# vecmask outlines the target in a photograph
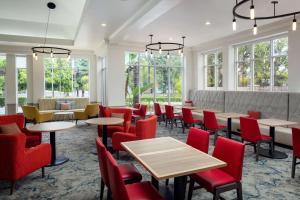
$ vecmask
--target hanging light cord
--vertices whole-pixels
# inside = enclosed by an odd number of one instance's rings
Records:
[[[48,16],[47,20],[46,29],[44,41],[44,46],[45,46],[47,38],[48,28],[50,16],[50,7],[48,10]]]

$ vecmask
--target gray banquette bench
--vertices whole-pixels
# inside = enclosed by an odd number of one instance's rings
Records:
[[[280,119],[297,122],[300,124],[300,93],[274,92],[256,92],[234,91],[215,91],[200,90],[196,91],[190,91],[190,98],[195,106],[201,108],[214,109],[218,110],[222,112],[226,112],[247,113],[249,110],[261,112],[261,118],[271,118]],[[292,137],[291,128],[287,127],[276,127],[275,131],[275,142],[288,146],[292,146]],[[239,129],[239,120],[235,118],[232,122],[232,130],[236,130]],[[269,126],[260,125],[261,132],[268,135],[269,133]],[[197,113],[193,112],[193,116],[197,119],[202,119],[203,115],[202,113]],[[219,122],[226,125],[226,120],[219,118]]]

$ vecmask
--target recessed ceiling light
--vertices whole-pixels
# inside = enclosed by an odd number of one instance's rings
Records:
[[[171,37],[168,39],[171,41],[174,39]]]
[[[102,27],[106,27],[108,25],[106,23],[102,23],[101,25]]]
[[[206,21],[205,25],[211,25],[210,21]]]

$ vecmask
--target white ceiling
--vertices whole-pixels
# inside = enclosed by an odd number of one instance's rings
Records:
[[[181,42],[181,35],[186,35],[186,46],[193,46],[208,41],[234,34],[232,30],[232,8],[236,0],[51,0],[58,6],[51,14],[48,34],[49,42],[59,45],[71,45],[75,48],[88,49],[94,49],[102,43],[105,38],[114,43],[122,43],[139,42],[144,43],[149,41],[148,34],[153,33],[155,41],[167,41],[171,38],[175,41]],[[11,44],[24,41],[28,45],[41,42],[44,37],[48,11],[46,5],[48,1],[44,0],[0,0],[0,43],[6,42]],[[300,10],[300,0],[279,0],[278,13],[295,11]],[[272,9],[271,0],[254,0],[257,14],[272,14]],[[238,31],[243,31],[253,27],[253,22],[238,19]],[[248,14],[249,10],[249,5],[245,5],[240,12]],[[257,26],[259,26],[273,21],[259,21]],[[211,21],[210,27],[205,25],[205,21]],[[101,26],[102,23],[107,23],[106,27]]]

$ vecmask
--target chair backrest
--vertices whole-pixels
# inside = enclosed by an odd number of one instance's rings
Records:
[[[99,105],[99,117],[105,117],[105,106],[101,105]]]
[[[141,104],[139,103],[135,103],[134,105],[134,109],[135,108],[139,110],[134,110],[133,113],[138,115],[139,113],[140,115],[140,110]]]
[[[127,133],[129,129],[131,124],[132,114],[132,110],[127,108],[109,108],[109,112],[112,113],[117,113],[124,114],[124,121],[123,123],[125,133],[126,131]]]
[[[31,120],[35,120],[37,116],[39,113],[38,109],[34,106],[30,106],[26,105],[27,106],[22,106],[23,113],[26,119]]]
[[[292,132],[293,148],[293,152],[296,157],[300,158],[300,129],[298,128],[292,128]]]
[[[25,149],[26,137],[25,135],[20,133],[15,133],[17,134],[0,134],[0,180],[14,181],[21,177],[23,175],[24,171],[22,167],[24,166],[24,157]]]
[[[226,138],[222,137],[218,137],[216,141],[215,147],[212,156],[213,156],[227,163],[227,166],[220,169],[222,170],[230,175],[236,179],[236,181],[240,181],[242,177],[243,162],[245,145],[239,142]]]
[[[174,117],[174,107],[171,105],[165,105],[166,118],[169,119],[173,119]]]
[[[7,124],[16,123],[18,125],[19,129],[20,129],[24,128],[25,120],[24,115],[20,114],[16,114],[12,115],[0,115],[0,125]]]
[[[243,139],[247,141],[256,143],[257,141],[257,140],[261,139],[261,135],[260,131],[259,126],[256,119],[249,118],[245,117],[240,117],[240,127],[242,140]]]
[[[137,139],[146,139],[155,138],[156,136],[156,131],[157,125],[156,127],[157,121],[157,116],[155,115],[152,116],[146,119],[138,120],[136,123],[135,134],[136,132]]]
[[[203,113],[203,117],[204,123],[205,128],[211,131],[216,131],[214,130],[218,129],[218,124],[215,113],[210,111],[205,111],[204,109]]]
[[[187,144],[203,152],[208,153],[209,143],[209,134],[208,132],[201,129],[198,129],[193,127],[191,128],[190,128],[186,143]]]
[[[100,169],[101,176],[105,185],[109,186],[108,170],[107,167],[107,151],[105,147],[101,141],[99,137],[97,137],[96,140],[96,144],[98,156],[99,167]]]
[[[158,103],[154,103],[154,111],[155,115],[160,116],[162,115],[161,108],[160,109],[160,104]]]
[[[147,109],[147,105],[141,105],[140,108],[139,115],[144,118],[146,117]]]
[[[99,105],[97,104],[88,104],[85,109],[85,113],[90,117],[93,117],[98,116],[99,112]]]
[[[190,124],[193,123],[194,119],[193,121],[193,117],[192,112],[190,108],[182,108],[182,116],[184,123]]]
[[[129,200],[129,196],[126,189],[125,184],[122,178],[118,165],[116,161],[113,157],[108,151],[107,153],[107,165],[109,181],[110,185],[109,186],[111,190],[113,198],[113,199],[120,200]]]

